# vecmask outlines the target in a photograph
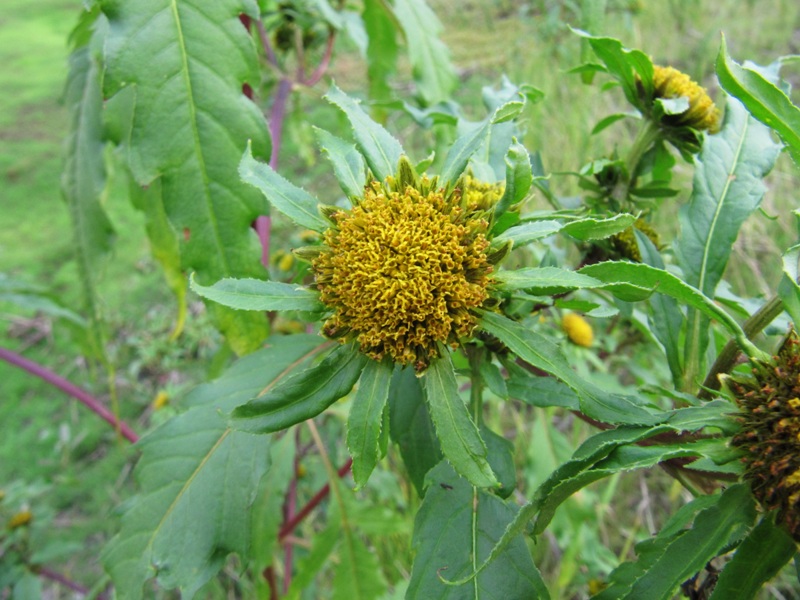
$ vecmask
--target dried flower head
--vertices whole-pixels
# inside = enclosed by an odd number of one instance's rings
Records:
[[[793,331],[771,365],[755,364],[752,377],[727,377],[724,384],[735,396],[740,407],[742,429],[732,440],[732,444],[744,451],[743,460],[746,466],[744,478],[750,483],[754,495],[765,508],[778,511],[778,518],[796,540],[800,543],[800,341]]]
[[[706,130],[713,134],[719,130],[720,122],[720,112],[711,99],[705,89],[695,82],[687,75],[671,67],[654,66],[653,84],[656,98],[671,99],[685,97],[689,103],[689,108],[680,114],[665,115],[662,119],[663,123],[673,126],[688,126],[698,130]]]
[[[323,327],[324,335],[344,341],[356,340],[362,352],[377,361],[388,355],[393,361],[423,371],[438,353],[438,344],[458,345],[460,338],[472,335],[478,317],[472,312],[487,300],[492,266],[486,253],[489,243],[486,237],[488,225],[482,202],[467,201],[458,187],[450,191],[435,188],[435,180],[407,178],[399,176],[384,183],[374,181],[367,185],[363,196],[351,210],[337,210],[328,216],[333,224],[324,234],[324,247],[312,264],[321,301],[334,311]]]

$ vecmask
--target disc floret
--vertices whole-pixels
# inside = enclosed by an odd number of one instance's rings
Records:
[[[337,210],[328,215],[333,225],[324,233],[324,246],[312,264],[321,301],[333,311],[322,328],[325,335],[345,342],[355,340],[363,353],[376,360],[386,357],[401,365],[413,365],[417,371],[424,371],[432,359],[438,356],[440,343],[458,347],[460,338],[470,337],[478,322],[475,310],[487,300],[492,266],[486,254],[489,244],[486,236],[489,224],[486,211],[465,200],[458,184],[454,189],[436,188],[436,180],[403,177],[401,168],[397,178],[367,184],[363,198],[358,199],[352,210]]]

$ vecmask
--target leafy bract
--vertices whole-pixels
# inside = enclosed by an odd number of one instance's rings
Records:
[[[606,238],[622,231],[632,226],[636,219],[634,215],[622,213],[609,218],[601,219],[597,219],[589,217],[572,222],[567,224],[562,227],[562,231],[581,241],[586,241]]]
[[[389,175],[394,175],[400,158],[404,153],[402,146],[384,127],[373,121],[363,109],[359,106],[359,102],[350,97],[333,84],[325,97],[328,101],[340,108],[351,123],[355,142],[365,159],[374,177],[380,181],[384,181]]]
[[[432,361],[422,380],[422,384],[431,417],[444,455],[457,471],[473,484],[479,487],[492,487],[498,484],[487,459],[487,448],[480,436],[479,432],[458,392],[452,361],[448,352],[444,350],[441,357]]]
[[[180,587],[188,597],[218,571],[228,553],[235,552],[246,562],[249,553],[250,525],[249,510],[259,482],[268,465],[270,437],[258,437],[229,429],[224,415],[246,399],[256,395],[267,385],[281,380],[293,365],[303,362],[320,345],[317,336],[299,335],[283,338],[272,338],[270,346],[237,362],[218,380],[198,387],[185,399],[190,408],[146,436],[138,443],[143,453],[135,472],[142,492],[123,515],[121,531],[104,549],[103,561],[115,584],[118,596],[123,599],[141,599],[143,583],[155,575],[165,588]]]
[[[357,345],[351,344],[338,346],[325,357],[320,363],[300,372],[272,387],[268,391],[237,407],[232,414],[234,427],[241,430],[260,433],[267,433],[279,431],[318,415],[334,402],[349,393],[360,376],[367,359],[358,349]]]
[[[353,144],[345,141],[324,130],[315,127],[314,131],[321,149],[326,155],[333,167],[335,175],[344,193],[350,198],[358,198],[363,196],[366,179],[366,167],[364,159]]]
[[[800,165],[800,108],[793,104],[785,92],[754,70],[743,67],[732,60],[728,53],[724,36],[716,64],[716,69],[720,84],[728,93],[742,102],[753,117],[776,131],[787,145],[788,149],[796,164]]]
[[[193,0],[144,0],[134,3],[110,0],[101,5],[109,21],[106,50],[105,95],[113,96],[125,88],[133,88],[134,101],[129,133],[122,142],[128,164],[138,185],[147,186],[160,179],[164,211],[179,236],[182,268],[195,271],[203,283],[227,277],[262,277],[258,244],[249,224],[268,209],[260,195],[239,180],[235,170],[247,141],[251,139],[258,155],[268,154],[268,136],[262,113],[242,92],[244,82],[259,82],[255,46],[238,17],[242,13],[254,14],[254,5],[242,0],[222,0],[210,3]],[[234,349],[241,353],[256,349],[267,333],[267,324],[262,315],[233,311],[224,306],[208,304],[217,323]]]
[[[490,566],[480,573],[474,580],[459,586],[445,585],[438,576],[451,580],[471,574],[488,554],[513,518],[516,508],[491,494],[471,486],[443,461],[430,471],[426,479],[427,493],[415,521],[413,544],[416,554],[410,582],[406,597],[410,600],[447,599],[487,600],[491,598],[550,598],[522,537],[516,536]]]
[[[379,458],[379,438],[381,433],[382,415],[388,398],[393,369],[389,364],[369,360],[366,365],[351,407],[347,427],[347,444],[353,459],[352,471],[356,485],[360,487],[366,483]]]
[[[223,279],[210,286],[202,286],[191,277],[191,288],[201,296],[237,310],[266,311],[296,310],[303,311],[318,311],[323,309],[318,293],[300,286],[279,282],[254,279]]]

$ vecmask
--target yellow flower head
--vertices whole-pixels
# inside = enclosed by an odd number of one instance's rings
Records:
[[[27,525],[32,521],[33,517],[31,510],[22,510],[12,516],[9,520],[7,525],[9,529],[13,530]]]
[[[695,82],[687,75],[671,67],[654,66],[653,84],[656,98],[671,99],[685,97],[689,103],[689,107],[684,113],[663,116],[663,122],[669,125],[680,126],[688,126],[698,130],[706,130],[710,133],[718,132],[720,125],[720,112],[711,99],[705,89]]]
[[[423,371],[437,354],[440,343],[457,347],[460,338],[471,335],[478,320],[472,309],[482,306],[487,297],[492,267],[486,254],[489,243],[486,238],[488,223],[483,212],[465,202],[458,188],[448,193],[435,187],[435,182],[424,178],[403,186],[391,178],[384,184],[374,181],[367,185],[364,196],[352,210],[338,210],[329,215],[333,225],[325,232],[322,250],[312,263],[317,288],[323,303],[334,311],[323,327],[324,335],[344,341],[356,340],[362,352],[377,361],[388,355],[393,361]]]
[[[506,186],[502,183],[490,183],[482,181],[468,175],[464,179],[463,200],[466,207],[472,210],[488,210],[495,206],[502,197]]]
[[[660,246],[660,238],[657,231],[645,220],[640,218],[635,221],[633,226],[626,229],[619,233],[612,236],[611,243],[614,249],[623,257],[635,262],[641,262],[642,259],[638,244],[635,237],[634,228],[644,233],[657,248]]]
[[[744,478],[750,483],[754,495],[767,510],[777,510],[779,520],[796,541],[800,542],[800,341],[794,331],[782,347],[773,365],[755,365],[752,378],[727,377],[724,384],[735,396],[741,410],[739,418],[743,428],[732,440],[732,444],[744,451],[743,461],[746,467]]]
[[[562,320],[562,326],[568,337],[575,344],[584,347],[590,347],[593,341],[593,330],[590,324],[581,316],[575,313],[567,313]]]

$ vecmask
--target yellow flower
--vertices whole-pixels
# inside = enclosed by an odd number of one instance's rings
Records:
[[[684,113],[663,116],[663,122],[668,125],[679,126],[688,126],[698,130],[706,130],[713,134],[719,130],[720,122],[720,112],[711,99],[705,89],[695,82],[687,75],[671,67],[654,66],[654,75],[653,79],[655,98],[671,99],[685,97],[689,103],[689,107]]]
[[[160,410],[169,403],[169,397],[167,393],[163,390],[158,392],[151,405],[154,410]]]
[[[356,340],[362,352],[378,361],[387,355],[395,362],[423,371],[439,352],[439,343],[458,347],[460,338],[470,336],[478,321],[472,310],[481,306],[487,298],[492,267],[486,254],[488,222],[483,211],[463,198],[459,187],[448,192],[435,187],[435,181],[424,178],[402,185],[400,175],[397,180],[391,178],[384,184],[374,181],[367,185],[364,196],[351,210],[337,210],[328,216],[334,225],[325,232],[322,250],[312,264],[321,301],[334,311],[323,327],[324,335],[344,341]]]
[[[656,247],[660,247],[660,239],[656,230],[648,223],[641,218],[636,220],[633,226],[626,229],[619,233],[612,236],[611,243],[615,250],[623,257],[636,262],[641,262],[642,259],[638,244],[635,237],[634,228],[645,234]]]
[[[800,543],[800,341],[793,331],[780,350],[774,365],[756,364],[750,377],[729,376],[725,380],[725,385],[734,395],[741,410],[739,418],[743,428],[732,440],[732,444],[744,451],[745,478],[750,484],[754,495],[767,510],[778,510],[778,519],[794,538]]]
[[[571,341],[577,345],[584,347],[590,347],[593,341],[593,330],[590,324],[582,317],[575,313],[567,313],[562,320],[562,326]]]
[[[9,529],[16,529],[20,527],[28,525],[32,520],[33,516],[31,510],[24,510],[17,513],[10,518],[7,525]]]
[[[464,178],[464,184],[463,197],[465,206],[469,209],[474,210],[489,210],[502,198],[505,188],[504,183],[490,183],[479,180],[469,175]]]

